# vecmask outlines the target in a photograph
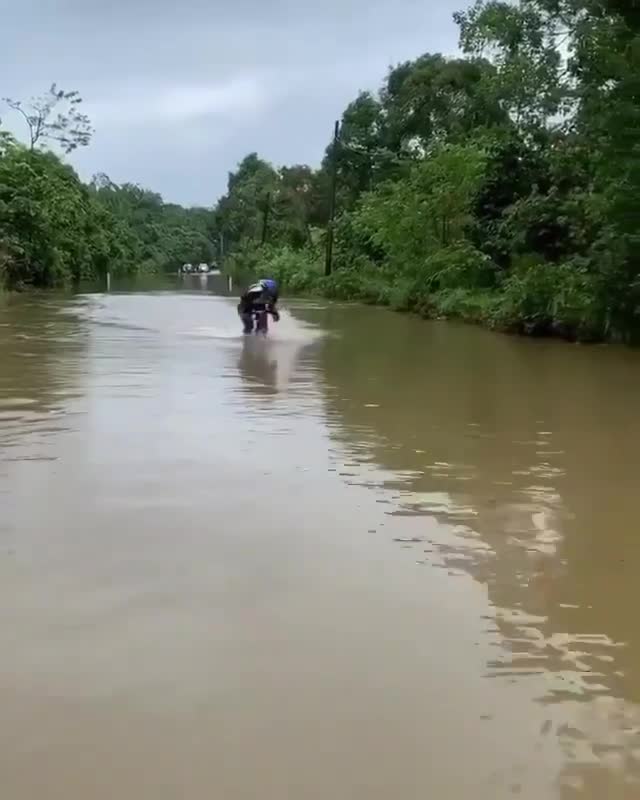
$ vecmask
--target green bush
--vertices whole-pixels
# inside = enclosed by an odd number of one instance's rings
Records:
[[[285,247],[270,252],[265,259],[263,268],[266,274],[278,280],[284,290],[294,293],[307,292],[317,290],[321,281],[324,267],[318,252],[314,249],[309,248],[296,251],[289,247]]]
[[[293,294],[298,293],[319,291],[322,283],[324,267],[319,252],[313,247],[298,250],[288,247],[262,246],[248,240],[227,259],[226,269],[242,286],[262,277],[272,277],[278,281],[282,290]]]
[[[494,291],[459,288],[442,290],[434,294],[430,299],[427,307],[433,316],[448,318],[457,318],[472,322],[491,324],[494,319],[496,306],[499,301],[498,296]]]
[[[398,279],[389,287],[387,295],[387,303],[394,311],[410,311],[414,308],[415,300],[415,282],[407,279]]]
[[[539,263],[532,262],[520,266],[504,282],[499,302],[496,307],[494,317],[498,324],[524,333],[542,335],[552,334],[586,340],[600,338],[604,335],[604,317],[598,301],[594,277],[589,273],[586,262],[575,260],[561,264]]]
[[[428,257],[425,266],[426,273],[430,276],[431,283],[436,289],[477,288],[486,288],[492,286],[495,280],[495,268],[489,257],[467,242],[462,241],[451,246],[438,250]]]
[[[366,279],[365,275],[358,270],[342,268],[334,271],[331,275],[324,278],[321,285],[324,294],[328,297],[334,299],[364,300],[364,286]]]

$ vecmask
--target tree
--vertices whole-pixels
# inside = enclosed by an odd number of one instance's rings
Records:
[[[15,140],[13,136],[7,131],[0,129],[0,157],[5,154],[9,147],[15,144]],[[1,126],[1,119],[0,124]]]
[[[274,168],[255,153],[251,153],[240,162],[236,171],[228,174],[228,191],[218,202],[215,213],[217,225],[223,231],[228,248],[235,246],[245,239],[258,240],[261,234],[261,227],[265,209],[265,197],[275,190],[279,176]]]
[[[128,259],[124,270],[130,272],[134,271],[153,272],[175,270],[184,262],[197,263],[202,262],[209,263],[213,260],[215,232],[212,226],[212,212],[207,209],[192,208],[187,209],[175,204],[165,203],[160,195],[133,184],[117,184],[103,173],[94,177],[89,189],[100,205],[109,211],[117,222],[119,240],[124,243]]]
[[[387,145],[396,151],[404,151],[408,154],[423,154],[433,145],[449,141],[460,141],[477,129],[506,123],[505,113],[490,88],[496,70],[484,59],[448,59],[439,54],[426,54],[411,62],[406,62],[391,70],[381,94],[381,101],[384,112]]]
[[[463,50],[468,56],[479,57],[488,55],[494,67],[490,90],[518,128],[535,132],[562,118],[557,116],[567,112],[571,94],[564,76],[562,58],[559,46],[566,34],[560,16],[546,11],[543,5],[535,0],[524,0],[518,6],[499,0],[478,0],[469,10],[453,15],[460,28],[460,42]]]
[[[325,224],[326,187],[311,168],[305,165],[297,165],[277,169],[253,153],[245,157],[235,172],[229,174],[227,193],[219,200],[215,210],[216,227],[223,231],[228,251],[248,243],[260,243],[265,231],[268,243],[299,248],[310,242],[311,235],[310,227],[315,224]],[[264,223],[267,217],[266,232]]]
[[[72,168],[64,163],[53,153],[9,143],[0,154],[0,283],[15,287],[51,287],[81,281],[103,280],[108,270],[114,277],[175,269],[186,260],[211,262],[214,250],[210,229],[212,213],[207,209],[186,209],[176,205],[164,203],[160,195],[130,184],[119,186],[102,174],[89,186],[82,183]]]
[[[467,239],[467,231],[472,218],[473,201],[481,186],[486,166],[486,156],[483,151],[470,145],[444,145],[427,158],[413,165],[408,180],[385,183],[376,191],[364,196],[354,216],[355,227],[385,253],[388,261],[397,270],[407,273],[421,273],[432,255],[443,248],[456,245]]]
[[[53,153],[33,152],[19,146],[13,146],[0,160],[0,241],[9,257],[9,265],[5,266],[6,278],[12,285],[56,286],[75,280],[98,277],[105,252],[113,236],[112,221],[92,200],[88,191],[71,167],[62,163]]]
[[[66,91],[58,89],[54,82],[48,92],[38,97],[33,98],[25,105],[22,101],[9,98],[3,98],[7,105],[22,117],[27,127],[29,140],[29,147],[31,151],[51,143],[57,144],[66,154],[82,146],[87,146],[90,142],[93,132],[89,118],[78,109],[83,100],[77,91]]]
[[[340,137],[335,155],[339,192],[338,206],[342,208],[351,208],[361,193],[372,189],[377,179],[381,176],[379,167],[385,155],[382,151],[383,145],[383,128],[382,109],[378,100],[369,92],[362,92],[345,110],[342,116],[340,127]],[[334,155],[332,142],[327,149],[323,163],[323,171],[329,176]]]

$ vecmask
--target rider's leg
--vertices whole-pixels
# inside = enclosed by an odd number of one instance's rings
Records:
[[[254,324],[253,315],[251,312],[245,312],[240,314],[243,324],[243,332],[246,334],[252,333]]]
[[[256,331],[262,333],[266,333],[268,329],[267,312],[263,310],[258,315],[256,321]]]

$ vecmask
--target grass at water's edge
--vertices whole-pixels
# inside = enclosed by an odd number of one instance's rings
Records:
[[[285,284],[283,290],[291,296],[306,298],[321,298],[355,302],[387,308],[398,313],[407,313],[425,320],[454,320],[483,327],[507,334],[537,336],[551,336],[573,340],[577,338],[568,332],[549,330],[540,325],[522,320],[513,320],[501,319],[498,310],[501,298],[497,291],[456,289],[446,290],[424,295],[415,300],[399,296],[392,286],[376,296],[368,291],[353,293],[331,287],[315,287],[308,291],[291,291]]]
[[[425,319],[450,319],[478,325],[507,334],[555,338],[584,343],[613,342],[633,343],[631,337],[616,334],[612,329],[607,330],[599,320],[592,320],[583,308],[555,308],[551,302],[532,304],[516,295],[512,290],[507,292],[497,289],[463,288],[459,287],[428,291],[420,282],[391,278],[383,274],[363,274],[351,269],[337,270],[327,278],[316,268],[300,267],[296,270],[281,270],[275,262],[260,272],[278,279],[283,294],[297,297],[333,299],[386,307],[399,312],[410,313]],[[257,277],[257,273],[235,273],[234,278],[239,285],[249,282]]]
[[[552,269],[541,263],[524,264],[507,275],[488,275],[469,268],[469,258],[461,259],[454,253],[440,273],[423,275],[417,272],[411,276],[401,270],[363,260],[350,266],[340,265],[328,276],[324,275],[322,255],[315,250],[297,251],[287,248],[262,248],[232,256],[225,267],[238,286],[267,275],[279,281],[283,294],[343,300],[387,307],[393,310],[412,313],[426,319],[453,319],[481,325],[501,332],[541,337],[552,337],[584,343],[613,342],[636,344],[640,342],[640,310],[615,308],[595,276],[576,271],[569,265],[557,265]]]

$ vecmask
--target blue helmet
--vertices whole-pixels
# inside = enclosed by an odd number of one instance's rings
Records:
[[[278,285],[276,281],[272,279],[264,279],[260,281],[260,285],[271,295],[275,297],[278,293]]]

